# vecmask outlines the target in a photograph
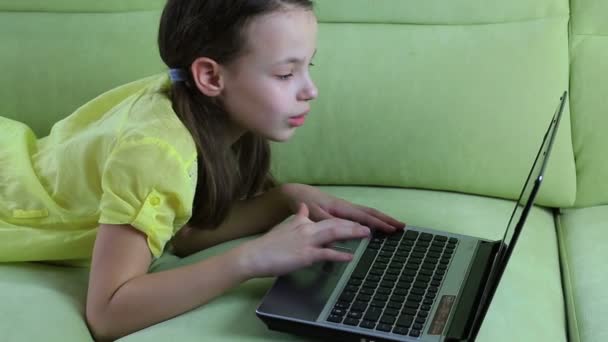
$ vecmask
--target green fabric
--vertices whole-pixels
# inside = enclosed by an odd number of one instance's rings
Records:
[[[17,1],[11,0],[0,0],[0,11],[16,11],[57,12],[120,12],[144,10],[157,9],[161,8],[166,2],[166,0],[106,0],[102,1],[94,0],[21,0]]]
[[[575,34],[605,35],[608,34],[608,20],[606,20],[608,13],[608,3],[604,0],[570,0],[572,19],[572,28]]]
[[[157,52],[156,41],[159,11],[147,12],[115,13],[96,14],[92,13],[38,13],[0,12],[0,64],[2,68],[0,104],[0,115],[25,122],[30,125],[39,136],[45,136],[52,124],[103,92],[122,84],[162,71],[164,67]]]
[[[60,267],[38,264],[0,264],[0,339],[4,342],[41,341],[56,342],[82,342],[91,340],[84,318],[88,270],[81,268]]]
[[[507,198],[517,198],[562,93],[568,86],[568,67],[567,16],[506,24],[465,26],[356,24],[320,24],[318,50],[312,71],[321,95],[312,105],[311,116],[290,142],[273,145],[274,156],[273,169],[278,179],[289,182],[342,185],[374,185],[448,190]],[[570,134],[569,114],[566,108],[538,203],[549,206],[565,206],[573,203],[575,194],[575,171]]]
[[[608,206],[597,206],[588,208],[563,210],[559,218],[558,230],[564,278],[564,288],[568,312],[568,319],[570,330],[570,341],[575,342],[608,341],[608,328],[605,323],[608,316],[608,295],[606,291],[606,282],[608,278],[606,271],[606,262],[608,255],[605,243],[608,239]]]
[[[608,159],[605,152],[608,145],[608,137],[605,133],[608,129],[608,100],[606,96],[608,85],[605,81],[608,77],[608,65],[606,61],[608,53],[608,2],[600,0],[575,0],[572,4],[573,8],[571,46],[571,83],[573,143],[575,153],[577,173],[577,194],[575,206],[580,207],[603,204],[608,204]]]
[[[478,341],[513,342],[513,327],[517,327],[517,341],[566,341],[563,293],[561,286],[556,236],[551,212],[534,207],[482,328]],[[3,333],[3,341],[88,341],[83,318],[86,287],[86,269],[78,269],[24,264],[20,266],[0,265],[0,300],[3,304],[0,313],[0,329]],[[492,239],[500,239],[513,208],[514,202],[451,193],[415,190],[345,187],[329,187],[324,190],[351,201],[375,207],[413,225],[430,227]],[[272,282],[271,277],[249,281],[231,290],[204,306],[121,339],[125,342],[144,341],[278,341],[307,340],[268,330],[255,315],[255,309]],[[216,246],[184,259],[167,254],[155,262],[151,270],[157,272],[201,260],[229,249],[249,239],[245,238]]]
[[[463,0],[453,1],[448,4],[443,0],[384,0],[380,1],[364,0],[316,0],[315,4],[320,20],[326,22],[342,22],[391,23],[426,24],[486,24],[514,21],[521,21],[540,18],[557,17],[567,16],[569,12],[569,3],[565,0],[513,0],[509,1],[493,0]],[[595,0],[599,2],[603,0]]]

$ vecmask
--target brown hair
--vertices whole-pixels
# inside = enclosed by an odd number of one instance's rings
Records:
[[[191,72],[187,72],[187,81],[173,83],[167,95],[171,99],[174,111],[190,132],[197,148],[198,178],[190,225],[197,228],[211,228],[219,226],[227,216],[234,201],[250,197],[277,184],[270,172],[270,146],[267,140],[248,131],[232,147],[225,132],[229,123],[227,113],[215,99],[205,96],[193,85]],[[245,27],[255,17],[292,6],[312,10],[313,5],[310,0],[168,0],[161,17],[158,40],[160,55],[167,67],[189,70],[192,63],[199,57],[208,57],[220,64],[228,64],[242,55],[246,46]]]

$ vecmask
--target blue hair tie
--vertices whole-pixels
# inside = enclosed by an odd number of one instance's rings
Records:
[[[174,68],[175,69],[169,69],[169,75],[172,82],[172,83],[181,82],[186,82],[187,80],[187,74],[186,70],[182,69],[178,69]]]

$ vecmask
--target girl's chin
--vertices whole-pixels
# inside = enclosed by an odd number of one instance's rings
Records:
[[[283,142],[287,141],[291,138],[292,138],[296,130],[295,128],[290,128],[279,132],[274,132],[265,135],[266,138],[274,142]]]

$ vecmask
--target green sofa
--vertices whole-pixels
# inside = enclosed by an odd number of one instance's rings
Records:
[[[608,296],[605,291],[608,230],[608,159],[606,155],[608,122],[608,1],[604,0],[424,0],[316,0],[316,9],[320,23],[318,50],[313,71],[320,93],[307,123],[289,143],[273,145],[273,169],[279,181],[315,184],[328,192],[357,203],[375,207],[413,225],[432,227],[492,239],[500,239],[544,132],[562,91],[568,89],[570,96],[543,186],[480,333],[479,341],[608,341]],[[163,0],[0,0],[0,115],[24,121],[43,137],[52,124],[95,96],[118,85],[165,70],[157,54],[156,35]],[[0,341],[92,341],[84,319],[88,268],[16,262],[0,265]],[[253,312],[273,279],[266,278],[247,282],[200,308],[121,339],[125,341],[304,341],[308,339],[268,330]],[[165,253],[150,269],[155,272],[198,261],[240,244],[247,238],[218,245],[184,259]]]

